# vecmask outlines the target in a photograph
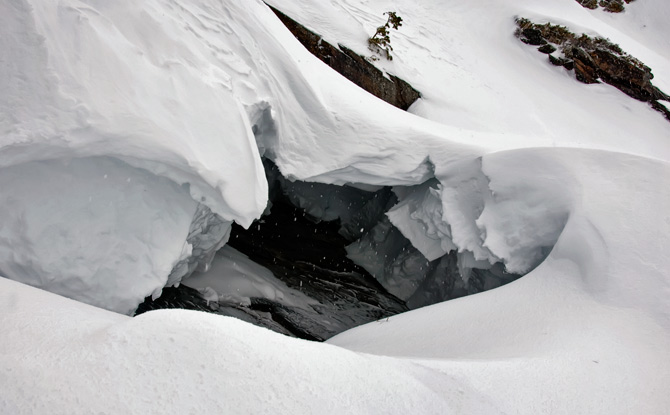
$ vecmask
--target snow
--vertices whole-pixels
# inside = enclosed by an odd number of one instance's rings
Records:
[[[411,241],[413,246],[419,250],[427,260],[432,261],[443,256],[450,251],[456,249],[451,239],[450,231],[442,220],[442,204],[439,192],[436,188],[440,184],[435,179],[409,189],[398,187],[394,189],[400,200],[387,214],[391,222],[401,231],[403,235]]]
[[[669,93],[668,4],[660,0],[633,2],[618,16],[586,10],[573,0],[396,1],[391,5],[405,21],[400,31],[393,33],[394,60],[377,63],[415,86],[424,95],[406,114],[356,88],[307,52],[261,1],[31,1],[0,2],[0,274],[124,314],[145,297],[199,268],[205,271],[214,251],[226,240],[232,220],[246,226],[266,208],[267,190],[260,154],[270,157],[287,179],[367,186],[395,185],[401,204],[388,216],[403,234],[376,238],[374,228],[353,245],[364,261],[386,273],[386,285],[409,300],[426,278],[406,273],[403,264],[457,249],[461,268],[500,261],[511,271],[531,273],[500,289],[424,308],[347,331],[324,345],[290,339],[229,318],[179,310],[150,312],[131,319],[0,278],[0,413],[180,413],[193,410],[210,413],[271,411],[275,413],[524,413],[663,414],[670,405],[670,288],[668,247],[670,199],[670,124],[657,112],[608,85],[584,85],[512,36],[515,16],[564,24],[574,31],[606,36],[653,69],[655,85]],[[366,40],[391,6],[383,0],[269,1],[331,41],[368,55]],[[192,283],[218,292],[241,289],[237,302],[258,292],[299,303],[298,296],[229,249],[215,260],[212,273],[195,276]],[[413,248],[391,265],[372,255],[384,243],[394,250]],[[317,216],[332,214],[316,202]]]
[[[212,294],[212,289],[217,295],[213,300],[225,303],[249,305],[251,297],[257,297],[266,298],[287,306],[306,308],[317,302],[297,290],[292,289],[276,278],[270,270],[251,261],[247,256],[228,246],[224,247],[218,251],[210,269],[205,272],[196,272],[183,282],[186,286]]]
[[[196,41],[200,33],[177,21],[191,18],[184,10],[167,10],[162,2],[138,4],[125,3],[35,2],[20,1],[0,4],[0,47],[4,57],[0,72],[0,132],[0,163],[4,176],[39,167],[43,177],[73,176],[70,183],[44,185],[37,172],[32,179],[3,184],[3,200],[19,198],[19,205],[11,208],[11,219],[1,225],[2,274],[119,312],[131,312],[145,296],[159,292],[169,279],[175,284],[188,270],[188,266],[170,275],[178,261],[197,262],[203,258],[186,259],[192,244],[185,241],[198,203],[204,204],[226,222],[235,220],[246,226],[265,209],[267,185],[247,115],[217,57],[210,52],[217,46]],[[23,213],[30,216],[29,229],[9,229]],[[142,185],[124,185],[123,179],[139,175],[146,176]],[[60,172],[58,166],[73,161],[69,173]],[[119,176],[118,180],[102,181],[104,175]],[[90,195],[96,196],[90,205],[85,205]],[[100,156],[108,161],[95,165]]]
[[[400,30],[391,32],[394,60],[376,62],[390,72],[407,81],[423,94],[423,98],[410,108],[410,112],[443,124],[440,135],[455,150],[453,141],[485,147],[486,151],[527,147],[549,147],[562,146],[603,149],[663,159],[670,157],[666,138],[670,133],[667,121],[655,111],[608,85],[583,85],[565,70],[551,65],[544,55],[514,38],[514,17],[523,16],[539,21],[551,21],[564,24],[578,33],[583,31],[607,37],[650,66],[655,74],[654,83],[663,89],[667,81],[668,49],[666,24],[659,18],[648,18],[648,36],[663,39],[654,51],[630,38],[627,32],[603,23],[602,11],[590,12],[574,1],[549,2],[540,0],[504,1],[482,0],[464,2],[453,0],[428,0],[418,7],[413,3],[398,0],[392,4],[404,22]],[[363,55],[370,55],[366,40],[384,20],[383,14],[391,4],[381,0],[362,1],[344,0],[336,2],[271,0],[270,4],[317,31],[333,44],[340,43]],[[404,133],[409,145],[423,124],[411,121],[412,132],[407,131],[405,119],[399,112],[389,109],[401,123],[386,119],[380,124],[388,127],[389,134]],[[645,1],[644,19],[654,13],[662,17],[668,10],[662,0]],[[382,118],[381,109],[364,112],[370,124]],[[432,152],[429,159],[436,164],[445,164],[453,159]],[[378,136],[375,132],[363,130],[359,134],[368,140]],[[421,150],[408,145],[405,150],[413,152]],[[627,7],[631,14],[638,5],[632,4]],[[628,12],[615,18],[625,20]],[[630,140],[630,136],[643,137],[639,140]]]
[[[60,414],[123,413],[176,414],[191,413],[252,413],[271,412],[276,414],[317,413],[332,414],[350,412],[372,414],[404,413],[416,411],[427,414],[451,413],[461,409],[475,413],[501,413],[487,402],[487,398],[463,383],[429,369],[396,359],[358,354],[341,348],[286,337],[232,318],[192,311],[178,310],[153,311],[131,318],[92,307],[4,279],[0,277],[0,326],[7,335],[0,344],[0,413],[17,415],[40,413]]]
[[[177,259],[190,255],[190,246],[184,243],[191,219],[198,205],[185,190],[171,181],[130,166],[116,159],[101,157],[32,161],[0,169],[0,215],[3,219],[0,234],[0,275],[123,313],[133,312],[139,302],[159,287],[163,287]]]
[[[547,149],[502,152],[484,158],[484,171],[495,177],[507,175],[518,180],[496,184],[496,197],[509,202],[511,194],[522,198],[514,210],[500,203],[485,208],[509,215],[511,224],[534,210],[524,207],[540,190],[550,196],[556,188],[564,188],[573,201],[568,209],[568,218],[552,251],[540,266],[517,281],[492,291],[423,308],[391,318],[382,324],[373,323],[352,329],[328,340],[332,344],[359,351],[424,361],[425,365],[470,381],[494,400],[496,407],[505,412],[552,413],[665,413],[670,400],[665,392],[670,384],[670,310],[667,303],[670,284],[667,273],[668,255],[664,251],[670,224],[656,215],[670,208],[669,178],[670,166],[666,163],[624,154],[590,150]],[[524,186],[531,186],[526,196],[516,193],[520,177],[525,177]],[[529,170],[538,171],[535,162],[542,164],[542,175],[536,178],[529,177]],[[554,187],[541,186],[553,181]]]

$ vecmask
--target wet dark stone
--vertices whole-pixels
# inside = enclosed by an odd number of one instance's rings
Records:
[[[136,315],[155,309],[178,308],[203,311],[237,318],[288,335],[310,340],[321,341],[350,328],[409,310],[404,302],[390,294],[366,271],[348,259],[344,248],[349,242],[340,232],[339,221],[317,222],[301,209],[293,206],[283,193],[275,191],[271,213],[255,222],[247,230],[235,224],[228,244],[246,255],[255,262],[271,270],[275,276],[291,288],[298,290],[316,301],[307,308],[289,307],[278,302],[264,298],[251,298],[251,305],[207,302],[198,291],[183,285],[163,289],[162,295],[156,300],[148,298],[138,307]],[[386,196],[390,189],[382,189],[379,193],[381,198]]]
[[[275,276],[289,286],[316,300],[320,304],[312,306],[313,312],[296,309],[292,310],[312,326],[311,330],[302,324],[301,329],[308,330],[311,336],[326,338],[352,327],[399,313],[407,310],[405,303],[390,294],[366,271],[347,258],[344,248],[349,242],[339,234],[339,221],[314,223],[302,210],[290,204],[285,197],[281,196],[274,200],[271,213],[247,229],[235,225],[228,244],[246,255],[255,262],[271,270]]]
[[[336,47],[325,41],[320,36],[273,7],[269,6],[284,24],[301,43],[314,55],[346,78],[365,90],[392,105],[404,110],[406,110],[422,95],[405,81],[393,75],[388,79],[383,72],[366,60],[366,58],[341,45]]]
[[[542,33],[540,30],[532,28],[527,28],[522,30],[522,37],[519,39],[526,44],[538,46],[547,44],[547,41],[543,38]]]
[[[650,84],[653,77],[650,69],[645,66],[641,67],[632,63],[624,57],[618,56],[608,50],[602,49],[596,49],[589,52],[593,65],[597,70],[598,76],[605,82],[616,87],[628,95],[641,101],[649,101],[654,99],[657,89]]]
[[[580,59],[576,58],[574,60],[574,65],[575,75],[577,80],[586,84],[591,84],[598,83],[598,77],[596,73],[594,68],[587,63]]]
[[[169,287],[163,288],[161,295],[156,300],[152,300],[151,297],[147,297],[144,302],[140,304],[136,310],[135,315],[139,315],[148,311],[159,309],[185,309],[211,312],[213,309],[206,300],[205,301],[197,290],[182,285],[179,287]]]
[[[562,66],[567,68],[566,65],[572,64],[573,66],[573,61],[560,57],[556,57],[552,55],[549,55],[548,58],[550,62],[551,63],[556,66]],[[572,69],[572,68],[573,67],[569,68]]]
[[[549,54],[550,54],[556,51],[556,47],[550,44],[546,44],[538,48],[538,51],[542,53]]]
[[[598,7],[598,3],[597,0],[578,0],[576,1],[584,7],[590,9],[595,9]]]

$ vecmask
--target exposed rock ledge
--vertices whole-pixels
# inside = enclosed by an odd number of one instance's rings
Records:
[[[650,68],[634,57],[626,53],[617,45],[604,38],[592,38],[584,34],[578,35],[571,32],[565,27],[548,23],[544,24],[536,24],[525,18],[519,18],[517,22],[518,28],[515,34],[523,42],[529,45],[538,46],[538,51],[547,54],[549,60],[553,65],[562,66],[568,70],[574,70],[575,76],[578,81],[588,84],[603,82],[613,86],[631,97],[643,102],[647,102],[656,110],[662,113],[670,122],[670,111],[660,101],[670,101],[670,97],[651,83],[653,76]]]
[[[369,62],[362,56],[340,44],[336,47],[323,40],[321,36],[313,32],[273,7],[269,6],[284,24],[303,45],[314,55],[342,75],[363,89],[392,105],[404,110],[406,110],[422,95],[409,84],[403,80],[393,75],[386,77],[384,73]]]
[[[591,9],[596,9],[600,6],[606,11],[614,13],[619,13],[625,10],[624,2],[627,4],[632,2],[635,0],[576,0],[579,4],[586,8]]]

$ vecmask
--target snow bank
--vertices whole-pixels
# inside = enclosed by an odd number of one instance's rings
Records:
[[[128,313],[147,295],[158,294],[165,283],[174,284],[200,264],[203,268],[224,242],[232,220],[246,226],[265,209],[267,187],[248,117],[226,71],[244,70],[238,63],[212,53],[224,54],[226,39],[215,40],[220,30],[203,26],[200,17],[183,8],[171,8],[163,2],[140,3],[125,2],[85,4],[76,1],[56,2],[17,1],[0,4],[0,48],[4,58],[0,70],[0,159],[3,221],[0,225],[0,274],[112,310]],[[231,12],[226,6],[218,7],[219,15]]]
[[[336,414],[349,412],[371,414],[405,413],[442,414],[464,410],[470,413],[501,413],[467,385],[449,377],[402,360],[360,354],[329,345],[294,339],[231,318],[198,312],[179,310],[152,311],[133,318],[111,313],[4,279],[0,277],[0,325],[5,335],[0,345],[0,413],[15,415],[41,413],[59,414],[122,413],[179,414],[187,412],[214,413]]]
[[[161,219],[153,228],[180,240],[168,249],[148,246],[146,256],[121,251],[111,260],[145,271],[135,273],[143,286],[117,310],[126,311],[131,303],[179,280],[199,266],[205,270],[215,250],[224,243],[230,221],[247,225],[265,209],[267,188],[259,155],[273,159],[286,178],[340,184],[415,186],[436,178],[422,201],[407,199],[391,213],[391,220],[427,259],[455,249],[479,263],[504,261],[510,270],[524,272],[538,265],[557,236],[566,217],[561,195],[547,196],[541,191],[525,207],[547,206],[552,213],[530,213],[518,223],[505,223],[504,202],[494,198],[497,178],[481,170],[479,159],[489,153],[518,148],[562,146],[620,151],[657,159],[670,159],[670,126],[659,114],[606,85],[582,86],[512,36],[515,15],[560,22],[577,29],[590,27],[626,47],[628,51],[664,69],[668,56],[656,34],[648,54],[636,41],[577,4],[554,5],[537,0],[514,2],[469,1],[467,6],[432,1],[418,6],[401,3],[397,7],[406,24],[392,37],[396,59],[377,63],[415,85],[425,96],[407,113],[392,107],[354,86],[306,51],[264,4],[257,0],[239,4],[206,0],[185,3],[156,1],[83,4],[78,2],[34,2],[26,0],[1,5],[1,47],[8,57],[1,69],[0,168],[31,162],[106,157],[172,181],[178,186],[163,189],[165,199],[191,197],[198,205],[179,212],[179,228]],[[383,1],[301,5],[289,0],[276,0],[272,3],[335,42],[367,55],[366,40],[387,6]],[[3,245],[25,259],[12,261],[12,278],[39,283],[35,276],[56,281],[61,274],[43,275],[51,260],[26,249],[43,236],[34,232],[29,240],[20,241],[17,231]],[[86,272],[72,274],[79,284],[112,287],[116,275],[89,274],[101,252],[91,243],[84,249],[65,238],[61,254],[80,256]],[[129,227],[115,236],[119,248],[129,238],[143,239]],[[83,288],[68,295],[96,304],[110,304],[110,299],[82,298]],[[65,209],[70,201],[53,191],[49,198]],[[88,174],[92,177],[105,176],[102,169]],[[58,226],[63,229],[74,226],[65,221]],[[503,231],[517,232],[517,236],[503,236]],[[192,221],[186,233],[182,223]],[[484,21],[494,22],[478,31]],[[484,209],[494,203],[497,211]],[[661,86],[664,75],[656,73]]]
[[[652,67],[658,87],[668,90],[667,3],[656,0],[636,11],[637,1],[618,17],[587,11],[572,0],[395,2],[405,24],[393,39],[394,61],[378,63],[413,84],[425,97],[405,114],[354,87],[307,52],[260,1],[39,2],[26,0],[0,4],[0,157],[3,221],[0,226],[0,273],[123,312],[142,297],[195,266],[192,251],[208,257],[225,238],[230,220],[246,225],[264,210],[267,191],[259,154],[272,158],[286,177],[327,183],[414,186],[391,216],[416,246],[412,252],[433,257],[456,246],[462,264],[503,262],[512,270],[533,272],[499,290],[419,310],[344,333],[331,342],[358,351],[397,356],[403,360],[365,356],[332,347],[286,339],[230,319],[176,311],[152,312],[131,320],[0,279],[0,319],[6,339],[0,344],[1,388],[0,412],[180,412],[199,404],[204,412],[257,411],[270,407],[278,413],[345,412],[493,413],[497,412],[562,413],[666,413],[670,340],[668,229],[670,126],[658,113],[607,85],[582,85],[512,36],[516,15],[567,24],[572,30],[604,35]],[[381,22],[388,2],[347,0],[335,2],[272,0],[273,4],[329,39],[368,54],[365,40]],[[389,279],[406,298],[421,282],[410,279]],[[645,21],[645,31],[631,32]]]
[[[0,232],[0,275],[113,310],[126,313],[132,312],[145,296],[164,286],[176,260],[192,254],[184,243],[197,205],[185,190],[169,180],[129,166],[117,159],[89,157],[67,160],[34,161],[0,169],[0,214],[2,221]]]
[[[215,249],[225,242],[227,222],[236,221],[246,226],[265,209],[267,189],[258,149],[275,160],[287,178],[303,178],[332,183],[418,184],[431,176],[430,147],[435,147],[443,135],[437,127],[402,112],[387,111],[386,105],[341,78],[308,53],[263,3],[256,1],[241,4],[207,1],[168,4],[162,1],[83,4],[77,1],[35,2],[25,0],[0,5],[1,47],[6,58],[1,69],[0,167],[10,168],[24,163],[106,157],[173,182],[178,186],[163,189],[165,199],[189,197],[203,206],[177,212],[180,227],[173,227],[170,221],[153,221],[154,231],[175,238],[168,250],[162,245],[148,245],[143,256],[122,249],[128,239],[148,240],[140,235],[141,228],[126,227],[106,237],[120,248],[108,259],[138,271],[124,275],[92,271],[103,254],[94,243],[84,246],[71,239],[60,240],[59,256],[78,256],[85,265],[80,272],[64,269],[51,275],[52,259],[28,248],[44,235],[33,233],[28,240],[14,231],[2,245],[24,259],[13,262],[7,275],[33,284],[50,278],[50,287],[63,294],[105,307],[123,297],[123,304],[112,308],[126,313],[133,302],[179,280],[199,265],[205,268]],[[447,159],[476,156],[479,151],[473,144],[453,144]],[[138,197],[126,209],[113,189],[104,198],[120,201],[112,210],[130,215],[133,209],[148,209]],[[70,194],[49,193],[49,199],[67,211]],[[371,118],[360,111],[361,106],[379,107],[379,115]],[[81,286],[74,291],[71,284],[55,287],[61,277],[75,281]],[[189,238],[204,229],[213,230],[200,242]],[[52,225],[62,232],[74,226],[70,220]],[[96,172],[91,165],[87,176],[100,177],[106,174],[102,165]],[[133,273],[141,281],[135,290],[126,284]],[[36,189],[12,187],[10,192],[34,193]],[[203,223],[198,223],[205,208],[214,213]],[[106,293],[121,288],[125,291],[105,299]],[[92,182],[100,194],[108,189]],[[194,222],[186,232],[183,223]]]
[[[667,272],[670,261],[666,251],[670,224],[657,215],[670,209],[670,164],[620,153],[567,149],[535,149],[497,153],[483,158],[483,170],[490,176],[495,195],[479,221],[486,231],[485,244],[494,252],[525,248],[529,239],[540,245],[540,240],[557,238],[554,248],[540,266],[522,278],[496,290],[415,310],[379,323],[371,323],[331,338],[328,342],[354,350],[413,359],[468,381],[491,396],[497,407],[506,412],[551,413],[601,413],[606,414],[665,413],[670,402],[666,391],[670,381],[670,308],[667,301],[670,285]]]

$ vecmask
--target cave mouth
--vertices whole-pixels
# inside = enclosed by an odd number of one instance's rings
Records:
[[[264,160],[269,187],[269,202],[265,214],[247,229],[234,224],[227,245],[216,257],[211,269],[193,276],[179,286],[164,289],[161,297],[155,300],[147,299],[138,309],[136,314],[158,308],[188,308],[234,316],[285,334],[306,339],[321,341],[355,326],[382,319],[412,309],[492,289],[518,279],[519,275],[507,273],[502,263],[479,267],[477,262],[462,266],[465,259],[453,250],[429,261],[389,219],[388,211],[398,204],[398,194],[406,193],[408,188],[375,187],[362,185],[342,186],[288,180],[281,175],[277,167],[269,160]],[[244,285],[268,285],[239,296],[240,284],[214,290],[206,284],[213,277],[222,279],[231,278],[240,273],[265,275],[263,282],[258,278]],[[265,270],[254,271],[257,266]]]

